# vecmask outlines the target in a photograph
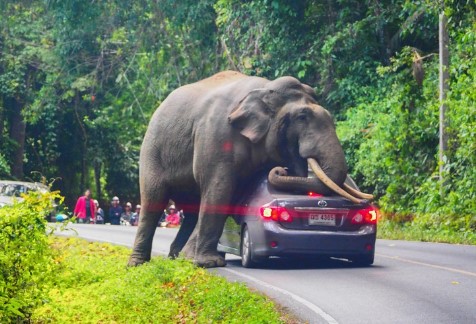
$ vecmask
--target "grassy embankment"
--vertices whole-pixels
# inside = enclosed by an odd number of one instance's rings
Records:
[[[285,315],[280,314],[275,305],[268,298],[252,292],[242,284],[228,282],[224,279],[213,275],[203,269],[194,267],[191,263],[185,260],[170,260],[158,257],[143,266],[132,268],[125,267],[130,250],[109,244],[89,242],[74,238],[57,238],[52,238],[52,246],[57,252],[55,261],[58,267],[54,274],[48,295],[49,300],[33,313],[33,322],[71,323],[75,322],[88,323],[208,323],[215,322],[238,323],[277,323],[293,321]]]
[[[429,228],[410,222],[398,222],[385,219],[380,219],[378,226],[378,238],[383,239],[402,240],[445,243],[458,244],[465,244],[476,245],[476,232],[463,231],[459,231],[449,228]]]

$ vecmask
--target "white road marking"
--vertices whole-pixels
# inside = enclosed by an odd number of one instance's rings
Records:
[[[229,272],[265,287],[271,289],[288,296],[300,303],[304,305],[314,312],[328,323],[331,324],[338,324],[337,320],[316,305],[301,297],[281,288],[272,285],[260,280],[248,275],[239,272],[225,267],[221,269]]]
[[[470,276],[475,276],[476,278],[476,273],[471,272],[463,270],[447,267],[433,264],[416,261],[399,257],[400,256],[392,256],[380,254],[376,254],[377,256],[385,258],[397,260],[408,263],[420,265],[424,266],[448,271],[462,274]]]

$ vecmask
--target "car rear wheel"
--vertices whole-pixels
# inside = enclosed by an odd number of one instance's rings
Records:
[[[250,233],[246,225],[245,225],[242,232],[241,247],[241,256],[242,260],[241,262],[243,267],[248,268],[250,268],[256,266],[256,262],[253,257],[252,244]]]

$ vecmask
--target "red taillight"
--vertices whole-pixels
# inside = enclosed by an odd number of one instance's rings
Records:
[[[322,196],[324,195],[320,194],[313,192],[308,192],[308,196],[311,197],[324,197]]]
[[[377,208],[373,206],[368,207],[364,209],[356,210],[350,212],[351,219],[351,223],[354,224],[376,224],[378,218],[379,212]]]
[[[265,207],[261,207],[260,210],[260,214],[263,219],[284,222],[292,222],[292,219],[293,220],[291,215],[286,208],[282,207],[274,206],[267,206]]]

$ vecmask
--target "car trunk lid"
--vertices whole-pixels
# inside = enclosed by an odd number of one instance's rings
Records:
[[[280,197],[275,200],[275,204],[280,207],[285,209],[291,216],[291,220],[285,221],[279,220],[280,225],[288,229],[307,230],[344,231],[351,231],[356,230],[361,226],[358,224],[352,224],[351,217],[357,211],[365,208],[369,205],[363,204],[355,204],[347,200],[340,197],[323,197],[294,196],[290,197]]]

